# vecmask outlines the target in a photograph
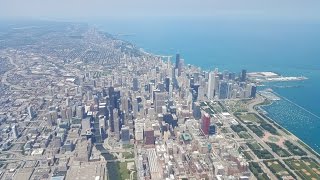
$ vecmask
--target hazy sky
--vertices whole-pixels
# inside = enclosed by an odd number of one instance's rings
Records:
[[[168,16],[204,16],[233,17],[270,18],[272,19],[276,18],[305,19],[320,20],[320,0],[112,0],[25,0],[0,0],[0,18],[15,17],[61,19],[67,20],[76,19],[87,19],[113,17],[145,17]]]

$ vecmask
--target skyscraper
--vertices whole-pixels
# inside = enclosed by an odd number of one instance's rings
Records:
[[[133,88],[132,86],[133,91],[138,91],[139,89],[139,83],[137,78],[135,78],[137,77],[133,78]]]
[[[165,79],[165,88],[166,92],[169,92],[170,84],[170,79],[171,78],[167,77]]]
[[[209,133],[210,119],[210,115],[208,113],[204,113],[202,117],[201,125],[201,129],[205,135],[208,135]]]
[[[221,81],[220,84],[219,95],[219,99],[227,99],[228,97],[228,90],[229,90],[227,81]]]
[[[167,98],[167,93],[163,92],[155,91],[154,94],[154,99],[155,97],[154,104],[155,111],[157,114],[162,113],[162,106],[166,105],[165,104],[165,100],[167,99],[166,96]]]
[[[201,107],[199,102],[195,102],[194,104],[193,102],[193,115],[196,120],[199,120],[201,117]]]
[[[129,127],[125,127],[125,126],[121,128],[121,140],[123,144],[128,144],[130,142],[130,138]]]
[[[13,125],[12,128],[12,137],[15,139],[17,139],[19,135],[18,134],[17,126],[15,125]]]
[[[151,145],[154,144],[155,139],[154,136],[154,130],[151,128],[145,128],[144,133],[145,144],[147,145]]]
[[[179,76],[181,75],[182,68],[182,64],[183,65],[180,58],[180,54],[176,54],[176,61],[175,68],[178,72],[178,73],[174,75]]]
[[[30,119],[34,118],[35,114],[34,116],[34,112],[32,106],[29,106],[28,109],[28,114]]]
[[[209,127],[209,135],[212,135],[216,134],[216,126],[213,124],[212,123]]]
[[[84,114],[84,108],[81,106],[77,106],[76,111],[76,116],[77,118],[82,119]]]
[[[210,72],[209,75],[208,84],[208,88],[207,95],[208,99],[212,100],[213,98],[214,100],[215,85],[215,76],[214,72]]]
[[[176,59],[175,68],[178,69],[180,62],[180,54],[176,54]]]
[[[204,99],[204,88],[201,86],[200,85],[198,89],[198,93],[197,100],[199,101],[203,101]]]
[[[114,108],[110,107],[109,106],[109,110],[110,114],[109,112],[109,117],[110,131],[113,132],[114,132],[114,115],[113,111],[114,113]]]
[[[219,86],[220,80],[218,75],[215,75],[214,80],[215,78],[214,83],[214,96],[217,96],[219,91]]]
[[[244,68],[241,73],[241,79],[240,80],[241,82],[245,82],[246,80],[246,74],[247,72]]]
[[[116,139],[119,140],[120,138],[120,120],[118,116],[118,109],[113,109],[114,126],[114,131]]]
[[[252,98],[256,98],[257,88],[257,87],[255,84],[251,84],[251,93],[250,97]]]

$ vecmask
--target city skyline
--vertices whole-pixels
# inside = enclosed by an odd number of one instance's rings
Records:
[[[243,180],[273,180],[277,179],[296,180],[320,180],[320,141],[319,137],[320,113],[318,106],[320,100],[319,87],[320,69],[318,65],[320,36],[320,1],[277,0],[261,1],[250,0],[232,1],[206,0],[200,1],[188,0],[164,1],[136,0],[103,1],[99,0],[49,0],[9,1],[0,0],[0,180],[76,180],[80,179],[97,180],[222,180],[226,179]]]
[[[240,69],[235,72],[216,69],[204,70],[195,65],[185,63],[183,54],[175,54],[171,60],[168,56],[154,55],[137,48],[131,43],[123,41],[84,24],[39,22],[37,26],[31,26],[25,29],[15,28],[6,29],[7,34],[1,36],[0,53],[0,71],[1,75],[0,90],[0,127],[1,131],[0,146],[4,161],[0,165],[0,177],[5,179],[10,178],[22,180],[42,178],[47,179],[72,180],[77,177],[85,178],[114,179],[205,179],[234,178],[244,180],[259,178],[270,179],[282,178],[301,179],[306,175],[317,179],[320,166],[319,154],[297,137],[278,124],[266,114],[265,108],[283,101],[289,102],[293,106],[299,107],[269,88],[268,84],[276,83],[305,82],[309,77],[284,76],[270,71],[256,72]],[[313,169],[301,169],[307,165],[312,163]],[[268,86],[262,90],[257,87]],[[292,166],[293,162],[300,166]]]

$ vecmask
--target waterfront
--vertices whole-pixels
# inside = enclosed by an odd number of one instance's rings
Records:
[[[283,98],[281,100],[275,101],[270,105],[261,107],[268,113],[267,116],[276,121],[280,125],[287,129],[298,137],[304,142],[314,149],[315,151],[320,152],[319,143],[320,145],[320,139],[316,137],[310,139],[310,134],[317,134],[320,127],[318,121],[320,121],[320,117],[307,110],[287,99]]]
[[[155,23],[150,20],[135,20],[99,22],[99,27],[112,34],[130,34],[130,36],[118,36],[118,38],[129,41],[144,49],[149,52],[156,54],[173,55],[177,52],[181,53],[186,63],[197,65],[205,69],[212,69],[216,67],[222,70],[239,71],[245,67],[249,72],[256,71],[273,71],[285,76],[307,76],[307,80],[296,82],[288,82],[270,83],[266,88],[271,87],[275,92],[288,99],[318,116],[320,116],[320,110],[318,106],[320,99],[319,93],[317,92],[320,87],[320,68],[317,64],[320,53],[317,48],[320,44],[320,24],[309,22],[287,22],[269,21],[266,23],[257,22],[253,20],[210,20],[206,19],[176,20],[161,19]],[[296,109],[298,107],[289,105],[287,101],[280,101],[265,108],[271,118],[299,137],[318,152],[320,152],[318,147],[320,143],[316,129],[320,127],[320,119],[316,118],[301,110],[297,110],[300,115],[294,116],[295,111],[290,111],[290,107]]]

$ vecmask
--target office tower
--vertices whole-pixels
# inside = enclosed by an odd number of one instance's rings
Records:
[[[201,117],[201,107],[199,102],[195,102],[194,104],[193,102],[193,115],[196,120],[199,120]]]
[[[137,117],[139,110],[139,104],[137,98],[135,98],[132,100],[132,104],[133,116],[136,117]]]
[[[199,86],[198,90],[198,94],[197,99],[199,101],[203,101],[204,99],[204,90],[203,86]]]
[[[51,120],[53,123],[53,124],[57,124],[58,115],[57,111],[51,111],[49,112]]]
[[[169,90],[170,86],[170,79],[171,78],[167,77],[165,79],[165,88],[166,92],[169,92],[170,88]]]
[[[175,68],[178,69],[180,62],[180,54],[176,54],[176,59]]]
[[[165,104],[165,100],[167,99],[167,93],[164,92],[154,91],[154,105],[155,111],[157,114],[162,113],[162,106],[166,105]]]
[[[153,93],[154,89],[154,83],[150,82],[148,85],[148,91],[151,95]]]
[[[216,134],[216,126],[213,124],[212,123],[209,127],[209,135],[212,135]]]
[[[108,87],[108,93],[109,97],[113,95],[114,91],[114,87],[110,86],[112,87]]]
[[[241,73],[241,77],[240,80],[241,82],[245,82],[246,80],[246,74],[247,72],[244,68]]]
[[[192,89],[190,89],[187,93],[187,104],[191,112],[192,108],[193,98]]]
[[[160,92],[165,92],[165,85],[162,83],[158,83],[157,88]]]
[[[114,126],[114,131],[116,139],[119,140],[120,138],[120,118],[118,116],[118,109],[113,109]]]
[[[153,145],[155,140],[154,134],[154,130],[151,128],[146,128],[144,131],[144,139],[145,145]]]
[[[210,119],[210,117],[208,113],[204,113],[202,117],[201,125],[201,129],[205,135],[208,135],[209,133]]]
[[[60,112],[60,113],[62,120],[64,120],[68,119],[67,116],[67,109],[64,107],[63,107]]]
[[[110,114],[109,112],[109,117],[110,131],[113,132],[114,132],[114,113],[113,112],[114,108],[112,107],[108,107],[109,109]]]
[[[219,86],[220,80],[218,75],[217,75],[213,78],[215,78],[214,83],[214,96],[217,96],[219,92]]]
[[[115,92],[114,90],[114,102],[115,106],[114,107],[118,109],[120,109],[120,104],[121,102],[120,97],[121,99],[120,90],[116,90]]]
[[[175,76],[180,76],[181,74],[182,67],[182,63],[180,58],[180,54],[176,54],[176,62],[175,67],[176,71]]]
[[[12,137],[15,139],[17,139],[19,135],[18,134],[17,126],[15,125],[13,125],[12,128]]]
[[[172,98],[173,96],[173,85],[171,83],[169,86],[169,97]]]
[[[129,144],[130,140],[130,138],[129,127],[127,127],[123,126],[121,129],[121,140],[123,144]]]
[[[132,90],[134,91],[138,91],[139,89],[139,83],[137,78],[135,78],[137,77],[133,78],[133,83]]]
[[[134,124],[135,130],[135,140],[139,142],[142,142],[144,137],[143,133],[144,131],[143,132],[144,128],[143,123],[139,122],[137,122]]]
[[[73,117],[72,108],[71,107],[67,107],[66,112],[66,119],[70,119],[69,120]]]
[[[232,96],[233,83],[229,82],[228,85],[227,99],[230,99]]]
[[[208,84],[208,88],[207,95],[208,99],[212,100],[213,98],[214,100],[215,85],[215,77],[214,72],[210,72],[209,75]]]
[[[81,106],[77,106],[76,111],[76,117],[82,119],[84,114],[84,108]]]
[[[228,97],[228,85],[227,81],[221,81],[219,87],[220,87],[219,94],[219,99],[227,99]]]
[[[257,88],[257,87],[255,84],[251,84],[251,93],[250,97],[252,98],[256,98]]]
[[[193,77],[191,77],[189,81],[189,85],[192,89],[195,83],[195,81]]]
[[[127,113],[129,112],[129,101],[127,97],[125,96],[123,97],[121,97],[121,110]]]
[[[33,119],[35,116],[35,114],[31,105],[30,107],[29,105],[28,110],[28,114],[30,119]]]
[[[106,117],[104,115],[100,115],[99,118],[100,134],[102,139],[105,139],[107,133],[106,132],[107,126],[106,121]]]

